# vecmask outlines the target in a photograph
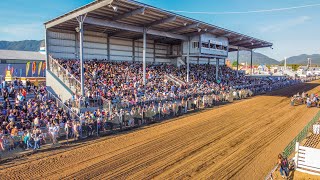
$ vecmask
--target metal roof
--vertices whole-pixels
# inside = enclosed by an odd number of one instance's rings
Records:
[[[132,39],[138,39],[142,38],[142,32],[144,28],[147,28],[148,39],[152,39],[160,42],[169,43],[177,43],[187,39],[191,36],[204,33],[210,33],[222,37],[226,37],[229,39],[230,51],[236,50],[238,46],[244,49],[253,49],[267,47],[271,47],[273,44],[269,42],[255,38],[219,27],[171,12],[132,0],[97,0],[45,23],[45,27],[48,29],[61,29],[75,31],[79,24],[75,17],[82,15],[86,15],[84,27],[86,31],[100,32],[108,34],[110,36],[122,37]],[[115,7],[118,10],[114,10]]]
[[[38,61],[44,61],[46,57],[45,55],[38,52],[26,51],[8,50],[0,50],[0,60],[15,60]]]

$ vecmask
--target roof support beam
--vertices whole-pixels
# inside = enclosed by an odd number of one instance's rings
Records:
[[[219,29],[213,29],[209,30],[205,31],[206,30],[201,30],[200,32],[196,32],[185,34],[187,36],[191,37],[203,34],[208,33],[212,33],[213,34],[219,31]]]
[[[144,14],[145,8],[146,7],[141,7],[143,8],[139,8],[129,12],[116,16],[113,18],[112,17],[112,21],[116,21],[122,19],[132,16],[139,14]]]
[[[187,25],[183,27],[176,28],[171,30],[168,31],[170,32],[177,32],[187,30],[189,29],[198,27],[200,24],[201,23],[195,23],[193,24]]]
[[[143,27],[136,26],[120,23],[112,21],[97,19],[98,18],[87,17],[84,22],[84,23],[89,24],[91,24],[99,26],[108,27],[124,30],[136,32],[141,33],[143,33]],[[188,37],[183,35],[180,35],[169,32],[165,32],[156,30],[148,29],[147,32],[147,34],[155,35],[160,36],[176,39],[184,40],[188,40]]]
[[[239,37],[235,38],[231,39],[230,38],[229,43],[234,43],[235,42],[236,43],[242,40],[244,38],[242,37]]]
[[[233,34],[234,33],[227,33],[225,34],[218,37],[227,37]]]
[[[150,23],[145,25],[147,27],[155,26],[161,24],[172,22],[176,20],[176,16],[172,16],[170,17],[164,18]]]
[[[239,43],[231,44],[235,46],[236,46],[244,44],[249,43],[253,41],[251,38],[250,40],[242,41],[237,42]]]
[[[146,28],[153,26],[166,23],[171,22],[176,20],[176,16],[173,16],[166,18],[155,21],[145,25],[145,27],[148,27]],[[112,33],[110,33],[109,36],[115,36],[120,35],[126,33],[126,31],[123,31],[122,30]],[[138,35],[140,36],[137,36],[133,39],[140,39],[144,36],[142,35]]]
[[[112,0],[105,0],[103,1],[91,3],[94,4],[89,6],[90,7],[85,7],[85,6],[79,9],[73,11],[69,13],[62,16],[61,18],[47,22],[45,25],[46,28],[50,28],[60,24],[67,21],[75,18],[81,15],[83,15],[90,12],[100,8],[108,5],[112,3],[114,1]]]
[[[122,35],[128,32],[124,30],[118,30],[120,31],[113,32],[108,34],[109,37]]]
[[[229,45],[229,49],[234,49],[234,51],[237,51],[239,47],[240,52],[241,51],[244,50],[248,51],[252,50],[244,47],[241,47],[237,46]]]
[[[261,48],[270,47],[273,45],[271,44],[268,44],[264,45],[256,45],[249,47],[246,48],[250,49],[254,49]]]

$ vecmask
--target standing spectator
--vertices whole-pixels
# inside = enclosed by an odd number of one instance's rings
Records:
[[[280,153],[278,156],[278,164],[280,169],[280,173],[282,177],[283,178],[287,178],[289,174],[288,163],[286,158],[284,158]]]

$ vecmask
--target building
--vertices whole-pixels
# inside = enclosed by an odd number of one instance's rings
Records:
[[[74,59],[80,59],[81,65],[85,60],[94,59],[120,61],[139,61],[145,63],[170,63],[178,65],[186,64],[188,68],[190,63],[207,63],[219,65],[224,65],[229,52],[243,50],[251,51],[257,48],[271,47],[272,43],[232,31],[210,24],[187,17],[132,0],[97,0],[45,23],[46,35],[46,57],[48,76],[50,72],[50,77],[47,76],[47,85],[52,87],[53,91],[59,91],[59,94],[69,94],[66,98],[71,96],[72,89],[68,88],[63,93],[60,89],[66,86],[56,86],[60,81],[50,68],[55,58]],[[84,95],[84,86],[83,69],[81,69],[81,94]],[[145,83],[145,65],[143,75]],[[189,73],[188,69],[186,75],[188,81]],[[251,68],[252,66],[252,52],[251,54]],[[218,78],[219,73],[215,72]]]
[[[39,64],[40,62],[44,63],[45,61],[45,55],[38,52],[25,51],[7,50],[0,50],[0,68],[2,71],[1,73],[0,71],[0,75],[5,76],[5,72],[9,65],[9,69],[13,68],[13,72],[12,76],[19,77],[38,77],[38,72]],[[32,62],[36,62],[37,65],[35,74],[32,74]],[[26,66],[27,62],[30,62],[30,68],[28,73],[26,75]],[[45,76],[45,71],[41,69],[39,77],[40,76],[41,77]]]

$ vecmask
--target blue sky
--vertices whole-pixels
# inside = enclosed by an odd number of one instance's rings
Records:
[[[284,11],[257,13],[241,14],[218,14],[214,15],[179,13],[181,14],[235,31],[274,43],[274,49],[267,48],[255,51],[263,53],[275,59],[280,60],[286,57],[302,54],[311,54],[320,53],[320,38],[319,34],[320,26],[320,6],[319,6]],[[43,23],[78,7],[91,2],[93,0],[0,0],[0,40],[7,40],[11,41],[16,40],[35,39],[39,40],[44,38],[44,30]],[[266,9],[282,8],[312,4],[319,4],[320,0],[245,0],[203,0],[199,1],[189,0],[138,0],[141,2],[165,9],[170,10],[197,11],[215,12],[238,11],[246,11]]]

